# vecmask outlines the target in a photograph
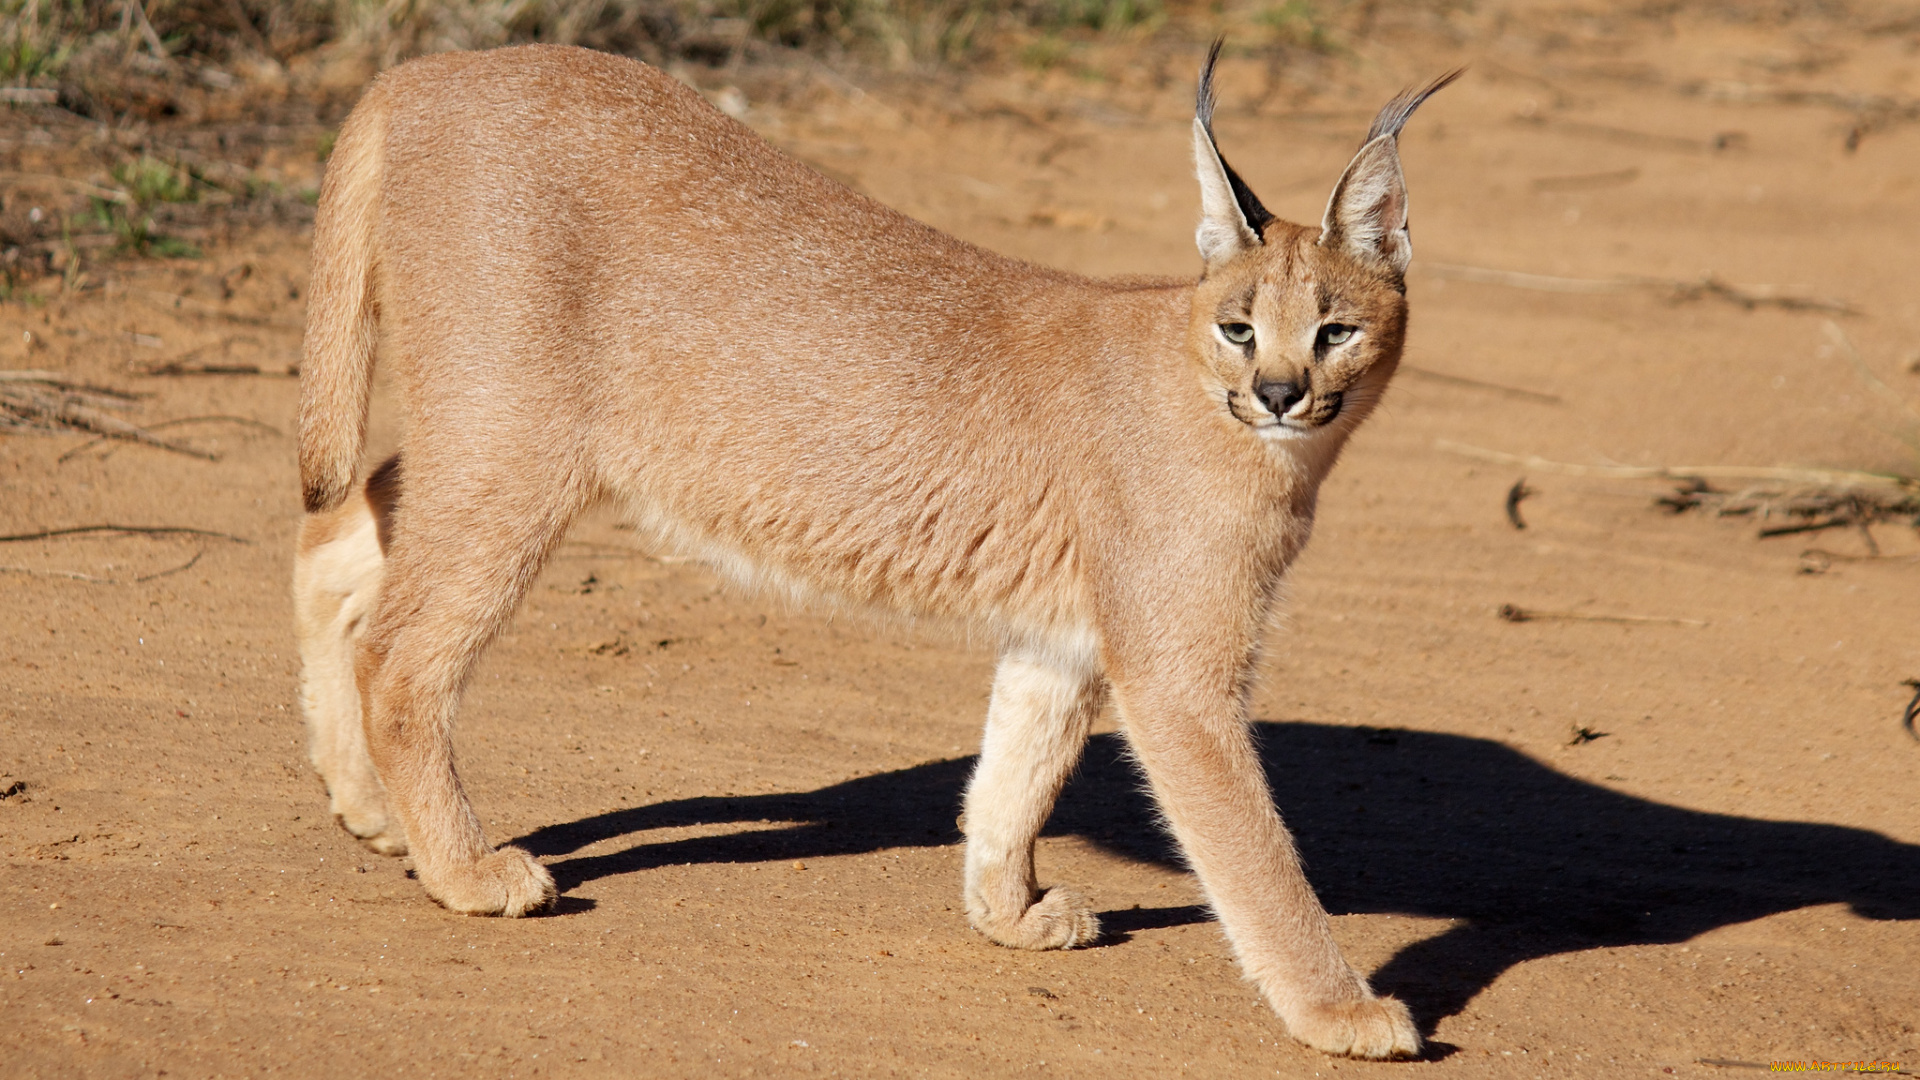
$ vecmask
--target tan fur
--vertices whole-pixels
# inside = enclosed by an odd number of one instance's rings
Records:
[[[301,466],[308,507],[295,584],[313,756],[346,828],[384,852],[411,851],[422,885],[452,911],[520,915],[552,902],[552,878],[522,850],[490,847],[454,773],[449,732],[466,677],[576,514],[609,498],[664,541],[706,556],[744,580],[805,596],[983,627],[1004,643],[980,763],[967,795],[965,909],[977,929],[1010,947],[1073,948],[1099,934],[1087,899],[1035,883],[1032,844],[1109,695],[1162,809],[1245,968],[1298,1039],[1330,1052],[1377,1058],[1415,1053],[1420,1038],[1401,1003],[1377,996],[1341,957],[1267,789],[1245,715],[1258,644],[1287,566],[1308,539],[1318,485],[1391,376],[1404,334],[1405,200],[1392,138],[1418,98],[1389,105],[1316,230],[1267,219],[1213,148],[1205,88],[1196,139],[1207,269],[1200,281],[1097,282],[1005,259],[935,232],[807,170],[654,69],[592,52],[540,46],[421,59],[380,77],[340,134],[320,203],[302,397]],[[362,442],[377,320],[383,360],[401,380],[408,421],[403,468],[384,468],[364,498],[348,498]],[[1315,349],[1329,323],[1358,328],[1347,344]]]

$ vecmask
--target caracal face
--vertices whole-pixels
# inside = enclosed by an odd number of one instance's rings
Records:
[[[1277,221],[1268,225],[1260,247],[1244,251],[1201,283],[1196,294],[1190,342],[1206,392],[1261,439],[1279,441],[1347,434],[1368,415],[1386,388],[1400,354],[1406,319],[1406,301],[1396,285],[1341,252],[1322,247],[1317,231]]]
[[[1202,217],[1195,238],[1206,268],[1194,297],[1188,340],[1206,392],[1258,437],[1278,444],[1308,440],[1336,447],[1374,407],[1390,379],[1404,343],[1406,316],[1404,278],[1411,256],[1406,189],[1397,151],[1397,133],[1419,104],[1458,74],[1445,76],[1419,91],[1403,94],[1381,111],[1330,197],[1319,230],[1277,220],[1221,155],[1211,125],[1214,103],[1211,74],[1217,43],[1199,84],[1193,132],[1195,167],[1202,195]]]

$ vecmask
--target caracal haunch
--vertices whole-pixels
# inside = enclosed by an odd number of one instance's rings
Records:
[[[998,944],[1035,950],[1086,945],[1100,930],[1085,897],[1035,883],[1034,841],[1109,696],[1162,811],[1244,968],[1297,1039],[1330,1053],[1376,1058],[1415,1054],[1421,1038],[1402,1003],[1376,994],[1340,954],[1267,787],[1246,716],[1259,645],[1289,565],[1309,536],[1319,484],[1385,389],[1403,348],[1410,235],[1396,136],[1413,109],[1451,75],[1385,106],[1314,228],[1276,220],[1221,157],[1211,131],[1213,58],[1203,68],[1192,135],[1202,206],[1199,279],[1094,281],[991,254],[907,218],[800,165],[657,69],[583,49],[531,46],[426,57],[384,73],[354,110],[333,149],[319,204],[304,355],[299,448],[306,512],[295,576],[304,711],[335,815],[377,852],[411,855],[422,886],[452,912],[520,917],[554,902],[553,878],[523,849],[490,846],[455,771],[450,735],[463,686],[576,514],[609,499],[661,542],[788,594],[980,628],[1001,648],[980,757],[965,797],[965,909],[972,925]],[[404,391],[404,450],[356,490],[376,344]]]

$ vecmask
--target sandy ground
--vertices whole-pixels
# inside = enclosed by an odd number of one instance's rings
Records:
[[[1753,519],[1669,515],[1651,502],[1671,485],[1523,469],[1446,449],[1454,443],[1584,465],[1781,465],[1912,470],[1920,322],[1911,247],[1920,201],[1920,125],[1867,122],[1848,95],[1913,100],[1914,37],[1853,25],[1532,14],[1457,35],[1382,37],[1324,92],[1265,94],[1257,64],[1228,65],[1220,132],[1227,154],[1281,216],[1312,221],[1374,106],[1398,86],[1458,61],[1476,66],[1416,118],[1403,142],[1416,220],[1409,366],[1329,483],[1254,710],[1277,794],[1350,959],[1414,1008],[1432,1048],[1415,1064],[1338,1062],[1295,1045],[1245,982],[1159,831],[1109,719],[1041,842],[1041,879],[1089,889],[1110,932],[1094,949],[1040,955],[997,949],[969,930],[959,909],[958,801],[985,704],[992,657],[974,643],[772,605],[600,518],[576,531],[477,676],[458,733],[463,770],[490,833],[540,854],[565,893],[556,914],[522,921],[460,919],[334,826],[303,752],[286,585],[299,510],[291,442],[296,382],[277,376],[143,377],[139,366],[189,355],[282,367],[296,359],[307,236],[297,227],[246,227],[196,260],[118,262],[0,307],[0,364],[58,371],[150,395],[131,417],[176,437],[219,460],[70,436],[0,441],[0,533],[105,523],[189,527],[231,535],[94,535],[0,544],[0,1072],[10,1076],[408,1075],[1710,1076],[1778,1059],[1920,1061],[1920,748],[1897,725],[1914,674],[1920,540],[1909,526],[1850,529],[1757,540]],[[1183,84],[1107,95],[1063,75],[747,107],[748,121],[807,161],[903,210],[992,248],[1090,273],[1195,271]],[[1457,267],[1595,280],[1621,276],[1786,286],[1859,313],[1756,306],[1651,285],[1607,292],[1543,291]],[[0,115],[0,145],[19,172],[54,171],[106,134],[50,111]],[[1668,621],[1501,620],[1499,606]],[[1516,531],[1502,501],[1523,474],[1535,492]],[[1829,320],[1890,393],[1859,375]],[[399,438],[388,407],[375,443]]]

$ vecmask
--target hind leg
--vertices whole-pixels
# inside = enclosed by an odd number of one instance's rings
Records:
[[[521,916],[548,906],[557,895],[551,877],[528,853],[515,847],[490,848],[455,769],[450,736],[458,701],[474,663],[511,614],[550,551],[585,500],[578,473],[544,467],[540,461],[495,460],[464,446],[459,462],[420,460],[410,447],[408,487],[395,513],[383,592],[356,656],[358,680],[367,701],[366,746],[388,792],[388,806],[405,831],[418,878],[432,897],[453,911],[479,915]]]
[[[374,507],[365,497],[353,497],[335,511],[309,516],[303,524],[295,562],[294,595],[297,640],[301,659],[300,704],[308,728],[310,758],[328,789],[332,813],[344,828],[378,853],[397,856],[407,853],[406,837],[388,811],[386,792],[368,752],[362,721],[362,702],[354,671],[354,652],[379,593],[384,567]]]
[[[1103,683],[1091,664],[1064,664],[1059,660],[1016,648],[1004,654],[997,669],[980,760],[966,794],[964,830],[967,837],[964,898],[970,924],[995,942],[1018,949],[1060,949],[1089,944],[1099,936],[1099,924],[1089,902],[1075,891],[1058,887],[1040,893],[1034,869],[1033,846],[1064,782],[1080,756],[1103,698]]]

